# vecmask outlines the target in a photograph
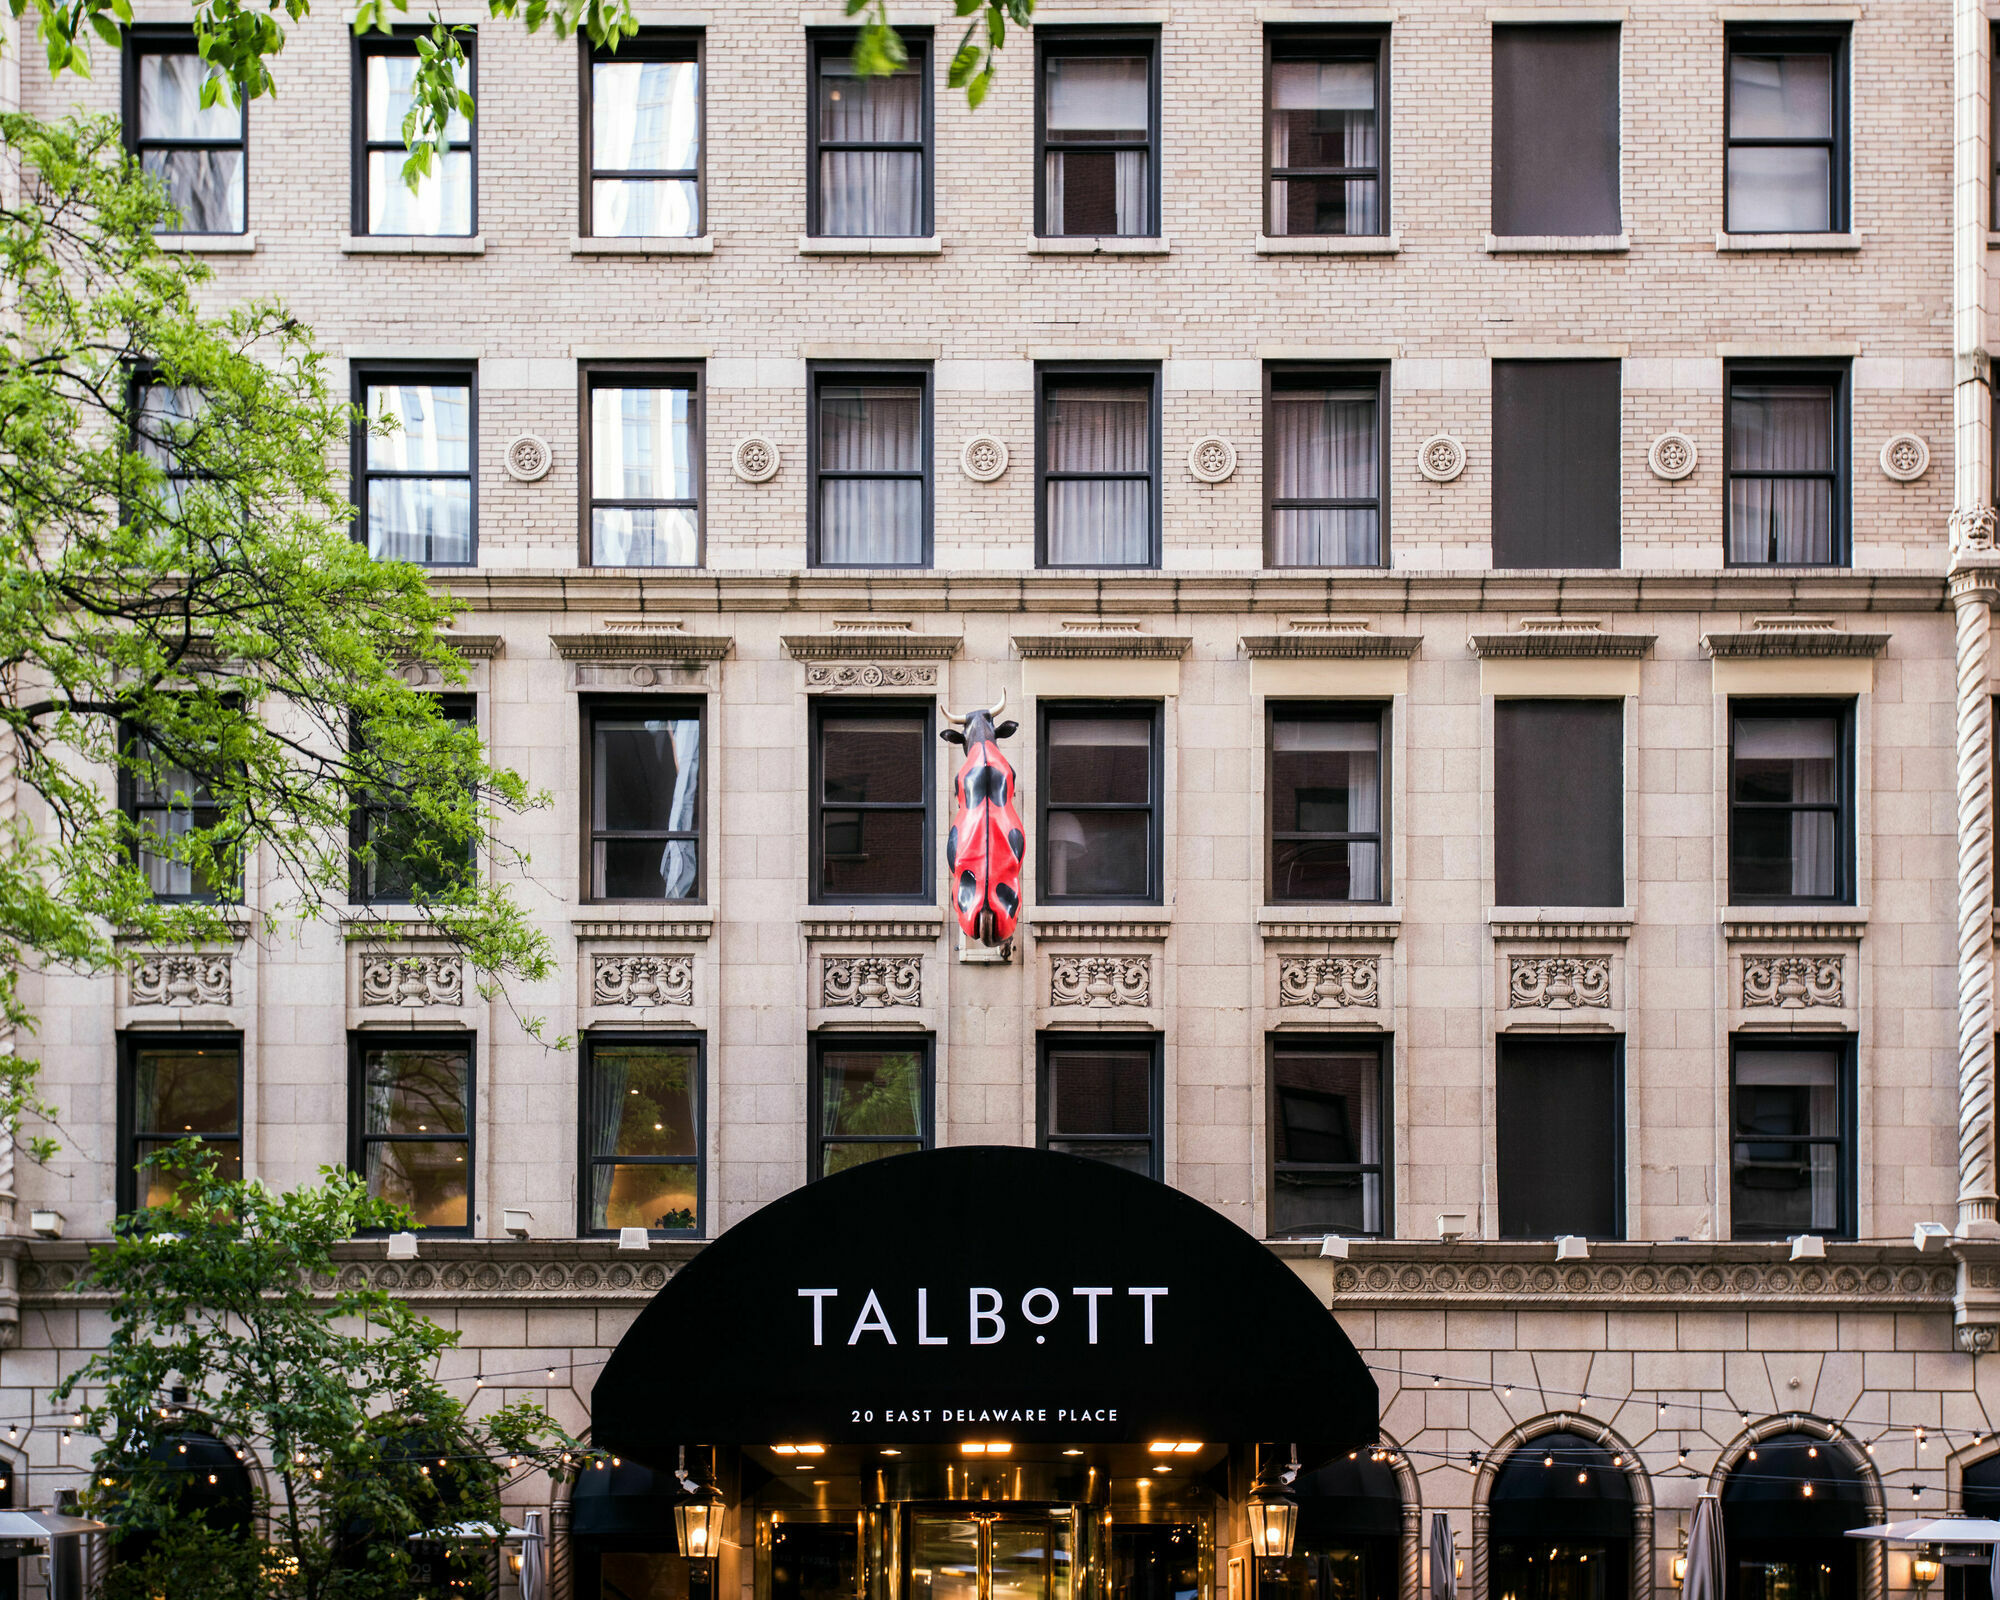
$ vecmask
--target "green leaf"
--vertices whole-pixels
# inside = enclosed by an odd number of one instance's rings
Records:
[[[978,67],[981,55],[978,48],[969,44],[961,44],[952,59],[948,72],[948,86],[954,88],[964,87]]]
[[[981,105],[987,94],[991,84],[992,72],[990,67],[975,76],[966,87],[968,105],[975,110]]]

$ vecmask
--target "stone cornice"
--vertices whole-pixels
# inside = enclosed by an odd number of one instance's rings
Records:
[[[713,937],[713,915],[666,917],[622,914],[618,908],[605,907],[595,915],[576,916],[571,919],[572,933],[578,941],[705,941]]]
[[[1867,909],[1848,906],[1729,906],[1720,913],[1720,926],[1726,942],[1771,940],[1844,942],[1859,940],[1865,935],[1869,916]]]
[[[1490,933],[1495,940],[1522,941],[1620,941],[1629,939],[1636,919],[1630,907],[1573,908],[1489,907],[1487,917]]]
[[[781,641],[791,658],[803,662],[869,660],[948,660],[963,647],[963,635],[927,634],[894,631],[882,632],[837,631],[826,633],[781,636]]]
[[[1409,659],[1417,654],[1422,644],[1422,635],[1383,635],[1356,629],[1317,631],[1304,630],[1281,634],[1241,636],[1240,643],[1250,659]]]
[[[911,907],[899,913],[893,908],[884,908],[870,915],[843,916],[831,911],[803,917],[800,924],[802,935],[809,940],[855,940],[898,939],[935,941],[944,930],[944,915],[919,907]]]
[[[1616,633],[1605,630],[1599,618],[1523,617],[1516,632],[1475,634],[1468,637],[1468,648],[1481,659],[1639,659],[1651,654],[1658,637],[1652,634]]]
[[[497,634],[461,634],[451,630],[440,630],[437,635],[439,642],[446,644],[462,657],[472,660],[492,659],[503,652],[505,644],[504,636]]]
[[[1717,660],[1813,658],[1878,658],[1885,652],[1890,640],[1890,634],[1846,632],[1833,626],[1830,620],[1803,618],[1791,623],[1783,619],[1759,619],[1759,625],[1746,632],[1720,632],[1703,634],[1699,643],[1704,654]]]
[[[1116,908],[1098,908],[1078,913],[1044,912],[1033,914],[1027,919],[1030,933],[1037,942],[1064,940],[1108,940],[1125,939],[1155,942],[1165,941],[1171,930],[1171,913],[1158,908],[1148,908],[1126,915]]]
[[[652,629],[625,629],[584,634],[551,634],[550,643],[559,658],[570,661],[651,662],[667,661],[703,663],[722,660],[729,655],[735,642],[730,636],[691,634],[672,627]]]
[[[1258,932],[1264,940],[1366,943],[1393,943],[1399,938],[1402,914],[1400,908],[1380,906],[1333,907],[1303,906],[1266,906],[1258,911]]]
[[[1011,643],[1021,659],[1072,659],[1105,658],[1178,660],[1185,656],[1193,641],[1189,635],[1147,634],[1136,630],[1078,630],[1052,635],[1015,635]]]

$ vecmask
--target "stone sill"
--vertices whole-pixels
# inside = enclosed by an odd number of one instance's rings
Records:
[[[483,256],[485,248],[483,235],[445,237],[441,236],[350,236],[343,237],[340,249],[345,255]]]
[[[1267,940],[1340,940],[1391,943],[1399,937],[1403,910],[1398,906],[1359,903],[1350,905],[1268,905],[1260,907],[1256,915],[1260,936]]]
[[[705,941],[712,937],[714,923],[713,910],[703,910],[691,915],[688,907],[668,909],[604,903],[592,913],[573,916],[570,920],[573,936],[578,940],[668,940]]]
[[[1727,906],[1720,910],[1720,926],[1726,942],[1774,939],[1842,941],[1860,940],[1865,934],[1869,915],[1867,907],[1847,905],[1809,905]]]
[[[570,249],[573,256],[672,256],[711,255],[714,248],[713,235],[690,236],[571,237]]]
[[[1390,256],[1400,253],[1400,234],[1392,233],[1387,235],[1367,236],[1312,235],[1294,236],[1258,236],[1255,247],[1256,254],[1266,256],[1313,255],[1326,256]]]
[[[856,238],[801,236],[798,241],[798,254],[809,257],[843,257],[866,256],[917,257],[942,255],[942,240],[938,235],[917,237]]]
[[[1497,940],[1601,941],[1629,939],[1636,917],[1632,907],[1566,907],[1496,906],[1488,908],[1486,917],[1492,936]]]
[[[935,941],[943,934],[945,922],[942,912],[920,904],[903,907],[889,906],[852,908],[824,907],[799,919],[802,937],[814,941],[843,940],[868,941],[890,939]]]
[[[1862,248],[1864,235],[1858,232],[1734,234],[1718,232],[1715,237],[1716,253],[1777,253],[1794,252],[1855,253]]]
[[[1025,246],[1025,254],[1044,256],[1089,256],[1093,255],[1164,256],[1171,253],[1170,241],[1164,237],[1141,237],[1082,236],[1076,237],[1034,237]]]
[[[1035,941],[1129,939],[1164,942],[1170,933],[1173,914],[1171,908],[1154,906],[1140,907],[1101,906],[1039,910],[1025,920]]]
[[[1603,236],[1496,236],[1490,233],[1484,236],[1484,250],[1490,254],[1616,254],[1628,252],[1632,246],[1629,232]]]
[[[154,236],[154,242],[163,252],[193,255],[247,255],[255,253],[257,244],[255,232],[246,232],[241,234],[219,235],[191,234],[159,234]]]

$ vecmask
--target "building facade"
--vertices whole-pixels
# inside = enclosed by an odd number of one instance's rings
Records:
[[[549,803],[507,823],[560,976],[489,1000],[440,941],[369,934],[399,900],[394,874],[360,876],[351,921],[216,953],[150,952],[124,976],[35,980],[46,1088],[65,1111],[63,1158],[14,1175],[17,1342],[0,1357],[0,1412],[36,1417],[98,1317],[66,1290],[86,1245],[139,1197],[147,1139],[196,1125],[277,1185],[352,1162],[426,1222],[414,1262],[357,1240],[353,1265],[464,1331],[459,1375],[587,1430],[594,1375],[643,1303],[705,1244],[799,1186],[892,1152],[973,1144],[1034,1145],[1109,1159],[1202,1201],[1296,1267],[1374,1366],[1399,1519],[1391,1588],[1416,1600],[1419,1513],[1445,1511],[1479,1600],[1521,1600],[1530,1532],[1616,1559],[1612,1596],[1667,1589],[1697,1492],[1793,1482],[1745,1463],[1809,1449],[1845,1463],[1841,1501],[1872,1512],[1960,1503],[1990,1458],[2000,1245],[1994,1224],[1990,674],[1990,23],[1949,0],[1743,3],[1041,6],[976,113],[943,79],[957,36],[949,12],[893,7],[914,66],[886,82],[852,76],[846,18],[762,1],[657,13],[614,59],[464,12],[479,116],[414,196],[396,178],[409,41],[353,37],[334,9],[293,29],[272,101],[203,113],[181,8],[142,0],[125,51],[84,84],[6,62],[20,106],[108,110],[179,198],[215,299],[282,294],[362,404],[405,429],[354,449],[358,537],[437,569],[474,670],[452,704]],[[958,931],[945,855],[956,761],[942,718],[1004,703],[1026,843],[1018,935],[990,950]],[[1628,1484],[1627,1543],[1519,1518],[1508,1465],[1545,1434],[1611,1452]],[[7,1458],[37,1505],[88,1460],[44,1426]],[[1851,1556],[1815,1595],[1923,1587],[1904,1556]],[[1198,1586],[1237,1600],[1223,1526]],[[602,1564],[562,1553],[556,1575],[583,1600]],[[1808,1583],[1781,1552],[1742,1585]],[[747,1554],[732,1574],[767,1598],[771,1574]]]

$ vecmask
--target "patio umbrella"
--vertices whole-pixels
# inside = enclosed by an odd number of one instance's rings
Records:
[[[1456,1600],[1456,1577],[1455,1554],[1449,1517],[1444,1511],[1432,1512],[1430,1539],[1430,1580],[1432,1600]]]
[[[541,1600],[545,1590],[545,1575],[543,1565],[545,1558],[545,1545],[542,1528],[542,1515],[540,1511],[530,1510],[524,1514],[525,1532],[521,1548],[522,1563],[519,1576],[520,1600]]]
[[[1687,1567],[1682,1589],[1682,1600],[1723,1600],[1725,1572],[1725,1554],[1718,1498],[1712,1494],[1704,1494],[1699,1497],[1690,1528]]]

